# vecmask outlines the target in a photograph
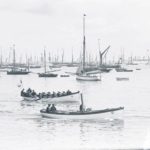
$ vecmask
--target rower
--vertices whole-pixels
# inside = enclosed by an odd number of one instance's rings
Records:
[[[54,92],[53,91],[52,97],[56,97],[56,93]]]
[[[66,94],[66,92],[64,90],[62,93],[62,96],[65,96]]]
[[[46,97],[45,96],[45,92],[42,92],[41,95],[42,98]]]
[[[27,91],[25,92],[30,93],[32,92],[32,91],[29,87]]]
[[[60,92],[57,92],[57,93],[58,98],[61,94]]]
[[[47,94],[47,98],[48,98],[52,95],[51,94],[49,91]]]
[[[67,92],[67,95],[71,94],[71,91],[69,89]]]
[[[24,96],[24,89],[22,89],[21,94],[21,96]]]
[[[42,94],[40,92],[37,96],[41,99],[42,98]]]
[[[36,94],[37,93],[33,90],[31,94],[33,95],[31,96],[35,96]]]

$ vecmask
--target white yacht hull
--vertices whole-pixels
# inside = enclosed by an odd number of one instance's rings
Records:
[[[76,78],[77,80],[88,81],[100,81],[101,79],[101,78],[97,76],[85,75],[77,75]]]

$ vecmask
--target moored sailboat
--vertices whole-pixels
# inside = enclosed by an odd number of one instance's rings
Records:
[[[59,74],[50,73],[52,72],[47,72],[46,67],[46,53],[44,48],[44,73],[39,73],[39,77],[57,77],[58,75]]]
[[[7,75],[25,75],[31,73],[25,68],[26,69],[16,67],[16,63],[15,52],[15,45],[13,45],[13,66],[10,71],[7,71]]]
[[[83,55],[82,66],[81,66],[78,68],[79,72],[77,73],[76,78],[77,80],[88,81],[100,81],[101,79],[99,75],[99,77],[95,75],[89,74],[86,73],[85,68],[85,49],[86,45],[85,32],[85,16],[86,16],[84,13],[83,18]]]

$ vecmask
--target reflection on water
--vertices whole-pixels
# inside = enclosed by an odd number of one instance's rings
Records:
[[[48,126],[46,127],[49,128],[49,124],[57,124],[57,126],[64,126],[62,125],[69,126],[78,126],[81,132],[82,130],[83,132],[84,133],[85,128],[94,128],[98,130],[111,130],[116,131],[114,130],[119,130],[123,129],[124,125],[124,120],[119,119],[109,120],[104,119],[90,120],[68,120],[52,119],[43,118],[39,119],[39,118],[32,121],[36,121],[36,122],[40,127],[44,126]],[[55,130],[57,130],[56,128]]]
[[[23,108],[30,106],[34,106],[39,104],[40,103],[42,102],[38,101],[28,101],[22,100],[20,103],[20,104],[22,107]]]
[[[110,132],[111,134],[115,132],[119,134],[124,127],[124,120],[107,120],[103,119],[99,120],[65,120],[51,119],[43,118],[39,116],[33,118],[29,116],[25,116],[25,117],[19,119],[21,120],[29,123],[32,128],[37,130],[43,134],[44,132],[46,137],[50,135],[53,140],[60,140],[66,142],[66,140],[70,140],[70,136],[75,136],[79,141],[77,142],[80,142],[85,145],[90,141],[91,141],[95,138],[101,137],[101,135],[105,132]],[[65,134],[65,138],[61,138],[64,137]],[[59,132],[59,137],[58,135]]]
[[[43,118],[39,116],[36,117],[38,118],[31,118],[26,116],[25,118],[19,118],[23,121],[21,122],[28,122],[28,123],[33,130],[34,133],[37,129],[41,136],[42,138],[44,135],[45,140],[49,141],[49,144],[51,144],[59,142],[59,144],[63,143],[66,144],[75,140],[75,141],[74,145],[72,142],[72,146],[75,147],[84,147],[89,144],[91,143],[91,144],[95,142],[95,140],[102,140],[104,135],[105,135],[107,132],[108,136],[115,135],[117,135],[119,139],[121,135],[121,131],[123,130],[124,126],[124,120],[107,120],[103,119],[99,120],[73,120],[65,120],[51,119]],[[58,145],[54,145],[57,147],[58,147]]]

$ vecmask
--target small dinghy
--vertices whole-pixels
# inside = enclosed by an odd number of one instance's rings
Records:
[[[44,47],[44,73],[38,73],[38,76],[41,77],[57,77],[59,75],[57,74],[52,73],[49,71],[50,72],[47,71],[46,62],[46,52]]]
[[[118,72],[133,72],[133,70],[124,68],[116,68],[114,69]]]
[[[117,77],[116,80],[119,81],[128,81],[130,79],[127,77]]]
[[[76,80],[87,81],[101,81],[101,78],[95,75],[86,74],[85,72],[85,74],[81,74],[76,76]]]
[[[39,77],[57,77],[58,75],[57,74],[49,73],[39,73]]]
[[[60,75],[60,77],[70,77],[70,75]]]
[[[49,111],[50,103],[46,109],[44,109],[40,110],[41,115],[44,117],[46,117],[56,119],[80,119],[78,120],[83,119],[95,119],[106,118],[110,118],[112,119],[114,114],[118,112],[119,112],[124,109],[124,107],[110,108],[99,110],[93,110],[89,109],[89,108],[85,110],[84,108],[82,94],[81,95],[81,102],[82,102],[80,106],[80,111],[61,111],[55,109],[57,108],[53,109],[50,109]],[[54,106],[55,108],[54,103],[52,107]]]
[[[136,68],[136,70],[141,70],[141,68]]]

